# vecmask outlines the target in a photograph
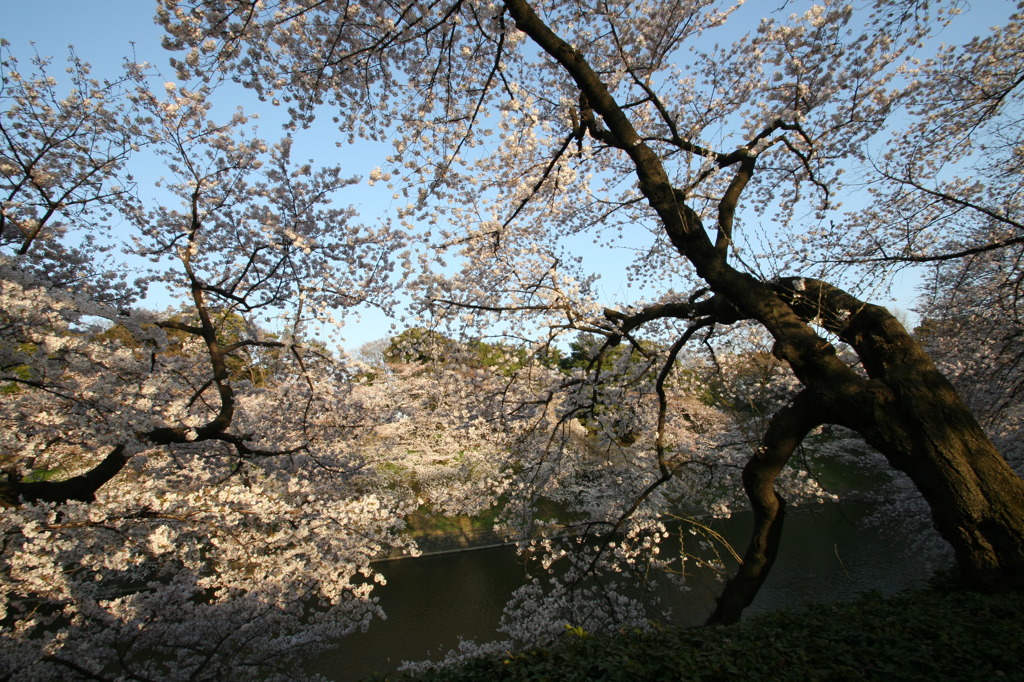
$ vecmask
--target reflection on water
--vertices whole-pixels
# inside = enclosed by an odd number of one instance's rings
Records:
[[[389,562],[378,566],[389,584],[375,591],[389,619],[374,622],[368,631],[342,639],[337,648],[311,661],[308,670],[342,682],[359,679],[375,671],[393,671],[404,660],[436,659],[458,644],[460,636],[479,641],[493,640],[504,603],[525,575],[513,548],[505,547]],[[803,605],[808,602],[850,598],[869,589],[890,593],[922,583],[931,572],[905,545],[859,523],[869,509],[862,504],[825,504],[795,510],[788,516],[779,557],[769,577],[748,613]],[[692,580],[690,590],[663,596],[670,599],[677,625],[700,624],[713,608],[715,584]],[[715,525],[741,552],[750,526],[749,516],[741,515]]]
[[[523,582],[524,572],[513,547],[496,548],[386,562],[377,567],[387,580],[387,585],[374,590],[388,619],[373,622],[366,633],[356,633],[341,640],[338,649],[321,655],[308,669],[333,680],[357,680],[376,670],[384,672],[394,670],[405,660],[421,660],[437,658],[458,645],[460,636],[486,641],[494,638],[503,606],[513,590]]]

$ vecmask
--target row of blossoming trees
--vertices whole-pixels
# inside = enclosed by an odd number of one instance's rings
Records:
[[[628,588],[657,567],[679,575],[679,558],[662,553],[667,513],[753,508],[757,523],[747,551],[710,619],[733,621],[769,573],[788,500],[828,495],[790,458],[802,443],[818,454],[885,462],[900,472],[891,501],[903,526],[928,510],[968,581],[984,590],[1020,586],[1024,572],[1024,485],[1006,462],[1019,464],[1020,321],[1020,15],[960,46],[938,46],[934,34],[958,21],[959,3],[869,3],[862,11],[830,1],[778,16],[707,0],[575,3],[391,2],[164,0],[157,5],[183,83],[153,91],[149,66],[130,64],[119,79],[97,79],[74,57],[59,81],[45,59],[20,64],[4,45],[0,92],[0,280],[1,502],[0,675],[13,678],[231,679],[258,669],[267,678],[300,676],[296,660],[375,617],[373,558],[415,550],[403,520],[416,510],[472,515],[498,506],[499,531],[520,540],[536,572],[509,604],[502,647],[553,638],[568,623],[592,629],[644,626],[659,612]],[[341,169],[292,161],[290,137],[272,145],[248,133],[243,112],[218,120],[210,113],[220,76],[236,77],[268,99],[288,101],[295,124],[311,124],[326,108],[345,134],[392,140],[396,151],[371,175],[410,200],[391,217],[358,216],[347,207]],[[361,305],[393,310],[407,295],[441,332],[404,333],[374,367],[346,360],[321,335]],[[921,333],[910,336],[891,315],[825,282],[876,284],[907,262],[933,264]],[[649,299],[608,309],[576,249],[587,239],[629,255],[623,266]],[[132,174],[137,160],[160,163],[165,177],[152,190]],[[141,297],[158,289],[177,298],[174,310],[155,313]],[[927,348],[962,391],[955,392],[922,349]],[[504,338],[504,344],[455,341],[457,335]]]

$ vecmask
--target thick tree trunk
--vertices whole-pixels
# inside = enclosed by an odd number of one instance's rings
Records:
[[[876,420],[877,435],[873,434],[866,439],[884,454],[892,465],[909,476],[930,506],[935,527],[953,547],[962,576],[967,583],[981,590],[1024,589],[1024,484],[995,449],[967,410],[955,397],[951,387],[936,386],[922,380],[893,391],[894,399],[881,404]]]
[[[779,283],[779,292],[802,318],[816,319],[856,350],[870,378],[865,389],[871,401],[857,409],[832,410],[836,422],[854,429],[885,456],[891,465],[907,474],[929,504],[936,528],[953,547],[962,576],[970,585],[983,590],[1024,589],[1024,482],[1000,455],[955,390],[916,341],[888,311],[881,307],[867,304],[826,283],[807,279],[792,279]]]
[[[855,347],[871,377],[866,383],[867,404],[844,403],[845,396],[806,390],[773,417],[762,446],[745,467],[743,481],[754,515],[754,528],[741,566],[727,583],[707,624],[735,623],[763,585],[778,553],[784,517],[784,502],[773,486],[776,478],[806,434],[820,423],[838,423],[856,430],[896,468],[907,473],[930,506],[936,528],[953,547],[964,582],[983,591],[1024,589],[1024,483],[999,454],[954,390],[915,341],[885,309],[863,303],[825,283],[802,280],[797,291],[812,289],[813,311],[789,292],[794,308],[802,314],[812,314]],[[825,314],[825,305],[834,306]]]

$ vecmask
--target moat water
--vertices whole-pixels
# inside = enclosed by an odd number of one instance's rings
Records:
[[[357,633],[341,640],[337,648],[310,661],[308,670],[340,682],[359,680],[374,672],[393,672],[402,662],[441,658],[463,638],[483,642],[498,638],[497,626],[508,596],[523,582],[524,570],[512,547],[499,547],[380,563],[378,567],[388,584],[376,591],[388,620],[374,621],[366,633]],[[868,590],[888,594],[924,583],[932,571],[907,543],[887,536],[862,521],[871,509],[863,504],[841,503],[791,509],[786,522],[780,554],[766,583],[747,613],[799,607],[807,603],[849,599]],[[668,594],[676,625],[697,625],[711,612],[719,583],[699,575],[689,581],[690,590]],[[716,528],[742,553],[751,521],[748,514],[717,522]]]

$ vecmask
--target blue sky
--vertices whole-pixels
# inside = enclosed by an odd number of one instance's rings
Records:
[[[81,59],[92,64],[94,77],[116,77],[125,58],[152,63],[164,73],[164,80],[174,81],[173,71],[166,65],[170,54],[159,45],[164,31],[153,22],[155,3],[143,0],[0,0],[0,36],[9,42],[11,51],[23,64],[35,53],[53,58],[55,75],[59,77],[70,44]],[[328,124],[325,133],[298,135],[293,157],[296,161],[315,156],[319,165],[341,164],[345,175],[365,175],[380,162],[389,149],[382,145],[375,149],[363,144],[355,150],[338,148],[334,143],[336,129]],[[284,111],[259,102],[255,95],[239,87],[230,87],[230,101],[223,104],[227,111],[241,105],[247,112],[259,111],[260,115],[261,135],[270,140],[278,139],[282,133],[280,126],[284,119]],[[391,321],[375,310],[360,312],[360,320],[351,319],[342,331],[343,347],[354,349],[369,341],[392,335]],[[388,193],[367,191],[368,187],[343,192],[340,199],[357,207],[363,219],[370,220],[388,209]],[[141,169],[133,165],[133,172],[139,177],[159,178],[162,170],[157,166]],[[170,301],[157,295],[147,304],[155,308],[164,308]]]
[[[163,70],[168,81],[174,78],[166,65],[168,54],[160,46],[162,31],[152,20],[154,4],[149,0],[0,0],[0,35],[9,42],[11,51],[23,61],[31,56],[34,48],[39,54],[53,56],[58,65],[66,55],[69,45],[74,45],[77,55],[94,66],[93,74],[99,77],[116,75],[125,56],[150,62]],[[346,174],[366,174],[382,162],[387,146],[361,146],[355,149],[340,149],[333,143],[339,137],[335,128],[327,123],[324,131],[298,137],[295,158],[301,159],[315,154],[319,164],[341,164]],[[608,296],[607,304],[612,305],[628,300],[632,295],[626,290],[621,270],[623,255],[595,248],[586,258],[596,267],[606,270],[603,287]],[[390,321],[372,310],[359,322],[349,323],[343,333],[345,347],[353,349],[366,342],[391,334]],[[276,140],[283,112],[261,103],[250,93],[238,88],[231,91],[231,107],[240,105],[249,111],[260,111],[263,116],[262,136]],[[363,220],[371,220],[390,209],[390,193],[364,187],[344,194],[343,200],[356,206]],[[910,306],[916,278],[909,273],[895,282],[896,307],[905,309]],[[985,7],[990,2],[1005,7],[1003,0],[979,0]],[[892,304],[887,297],[876,302]]]
[[[147,0],[0,0],[1,36],[7,40],[14,55],[24,62],[35,53],[55,59],[53,73],[58,76],[69,45],[73,45],[76,55],[93,66],[93,75],[100,78],[117,76],[125,58],[149,62],[164,72],[163,80],[175,81],[173,71],[166,65],[170,54],[159,45],[164,31],[153,22],[154,2]],[[336,127],[326,119],[317,123],[312,131],[298,131],[292,158],[298,160],[313,157],[318,165],[340,164],[345,175],[357,174],[366,177],[372,169],[383,164],[384,157],[392,152],[390,145],[358,143],[353,147],[339,148],[334,142],[340,138]],[[619,305],[637,297],[626,288],[622,254],[590,244],[573,246],[585,253],[591,265],[607,271],[602,286],[607,295],[607,303]],[[285,121],[284,110],[259,102],[253,93],[240,87],[230,86],[230,101],[225,102],[223,87],[216,93],[215,104],[220,101],[227,111],[241,105],[247,112],[260,112],[261,136],[273,141],[281,135],[280,125]],[[359,320],[350,318],[341,333],[343,346],[351,351],[369,341],[394,334],[391,320],[375,310],[361,311]],[[379,183],[375,189],[365,186],[343,192],[340,201],[356,206],[362,221],[371,221],[393,209],[392,192]],[[156,165],[145,168],[132,167],[136,177],[158,179],[162,170]],[[165,308],[169,300],[156,296],[146,303],[153,308]],[[408,325],[398,320],[397,331]]]
[[[159,46],[162,32],[152,21],[154,5],[146,0],[38,0],[31,2],[20,0],[0,0],[0,15],[3,25],[2,34],[12,45],[13,51],[20,56],[29,54],[28,42],[35,42],[40,54],[60,58],[67,53],[67,46],[73,44],[78,54],[87,61],[93,64],[99,74],[110,72],[118,67],[123,57],[132,55],[132,40],[138,45],[139,57],[154,62],[165,59]]]

